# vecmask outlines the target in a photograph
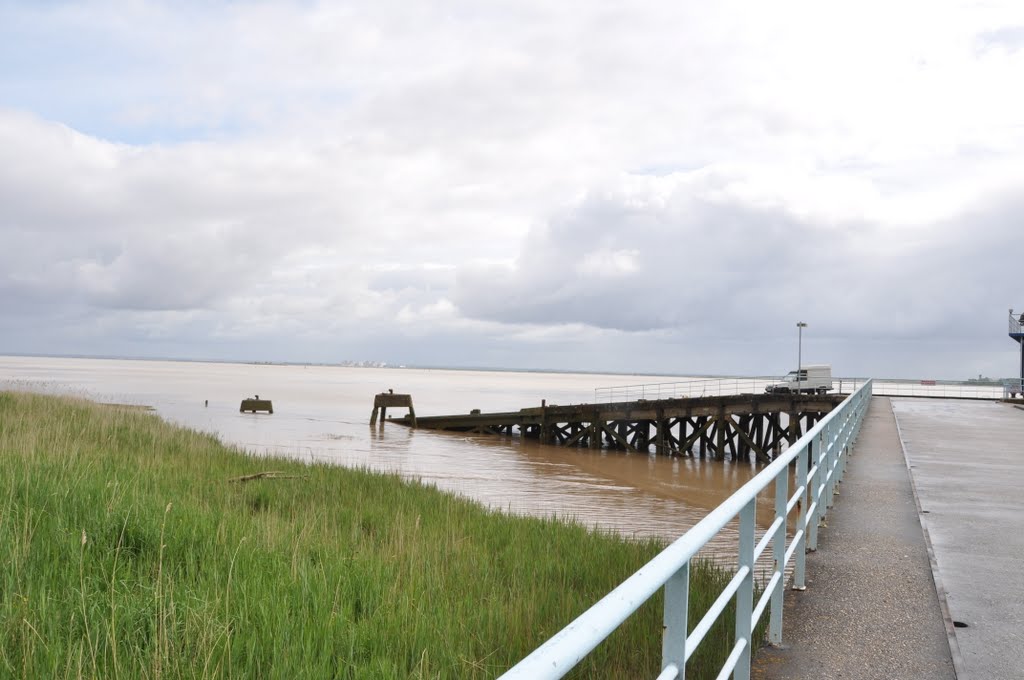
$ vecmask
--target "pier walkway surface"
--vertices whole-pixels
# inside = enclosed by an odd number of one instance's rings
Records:
[[[756,653],[752,677],[759,680],[810,679],[915,679],[938,680],[956,678],[941,602],[934,583],[928,545],[922,527],[890,400],[884,397],[873,397],[833,508],[828,514],[828,527],[819,532],[818,550],[807,555],[807,591],[786,593],[782,648],[765,647]]]
[[[958,680],[1018,680],[1024,677],[1024,435],[1024,410],[1008,403],[907,399],[893,399],[894,409],[922,511],[921,520],[933,550],[940,585],[945,591],[950,618],[967,626],[955,628],[954,655],[959,647]]]

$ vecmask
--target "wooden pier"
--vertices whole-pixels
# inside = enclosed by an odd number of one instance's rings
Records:
[[[784,444],[791,444],[841,402],[846,395],[810,395],[743,394],[737,395],[556,406],[547,404],[514,412],[435,416],[414,418],[395,418],[388,421],[426,429],[519,436],[536,439],[545,444],[614,449],[631,452],[653,452],[660,455],[704,457],[718,459],[771,461]]]

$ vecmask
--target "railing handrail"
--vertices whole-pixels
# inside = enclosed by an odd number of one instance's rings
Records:
[[[763,376],[698,376],[690,377],[684,380],[658,382],[608,386],[596,388],[597,391],[604,390],[615,390],[640,388],[662,386],[669,386],[693,384],[711,382],[738,382],[768,380],[778,380],[784,376],[765,375]]]
[[[594,403],[607,403],[615,400],[618,395],[622,401],[631,401],[635,397],[643,399],[650,397],[655,398],[667,398],[701,396],[717,396],[721,394],[738,394],[744,389],[758,392],[762,391],[765,385],[782,381],[782,376],[753,376],[751,377],[698,377],[677,381],[608,386],[596,388],[594,392]]]
[[[735,395],[747,393],[762,393],[766,385],[781,382],[782,376],[754,376],[750,377],[703,377],[673,382],[646,383],[600,387],[594,390],[594,403],[689,397]],[[956,397],[968,399],[1001,399],[1006,384],[1016,384],[1017,379],[958,380],[939,379],[873,378],[874,387],[873,393],[880,396],[907,396]],[[840,393],[853,392],[870,379],[862,377],[833,377],[834,390]]]
[[[735,667],[735,678],[749,678],[749,656],[752,645],[751,633],[771,598],[771,638],[781,644],[782,622],[782,576],[789,561],[795,557],[794,586],[803,587],[805,552],[801,547],[815,548],[817,523],[831,504],[831,496],[845,466],[846,451],[859,429],[872,386],[870,379],[789,448],[710,513],[629,578],[507,672],[501,678],[561,678],[663,586],[666,590],[662,678],[684,677],[686,660],[699,644],[709,623],[702,621],[689,635],[686,623],[690,560],[724,527],[735,518],[740,517],[740,559],[735,577],[706,616],[717,617],[734,594],[737,598],[737,641],[722,673]],[[757,495],[774,482],[776,486],[776,518],[755,549],[754,509]],[[766,548],[769,533],[774,540],[775,569],[755,609],[752,601],[753,563]],[[786,518],[795,506],[801,516],[789,547],[786,543]],[[788,493],[788,466],[796,459],[799,485],[791,497]]]

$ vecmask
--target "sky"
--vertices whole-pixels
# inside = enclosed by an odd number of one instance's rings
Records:
[[[779,375],[804,362],[831,363],[835,375],[953,379],[1018,376],[1020,349],[1007,335],[1007,309],[1024,310],[1024,9],[1020,0],[862,2],[657,0],[280,2],[154,1],[0,2],[0,354],[51,354],[328,363],[363,359],[410,365],[527,368],[667,374]]]

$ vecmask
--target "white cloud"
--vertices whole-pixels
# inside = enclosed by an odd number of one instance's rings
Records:
[[[590,276],[617,278],[635,273],[638,268],[638,260],[640,253],[638,249],[621,249],[617,250],[601,249],[596,251],[586,253],[581,261],[576,267],[576,272],[585,277]]]
[[[424,322],[437,322],[449,321],[457,319],[457,309],[450,300],[443,298],[432,303],[416,307],[409,305],[401,306],[394,319],[401,324],[412,324]]]
[[[1015,2],[867,2],[847,7],[795,0],[780,3],[452,2],[437,3],[7,3],[0,11],[0,147],[0,309],[7,318],[8,351],[34,351],[39,339],[21,328],[46,328],[48,352],[225,353],[221,339],[281,358],[337,358],[372,348],[446,362],[607,361],[629,371],[629,362],[681,356],[674,342],[710,356],[738,333],[772,334],[779,319],[816,316],[815,329],[862,344],[849,355],[866,366],[879,359],[866,343],[954,334],[987,346],[983,307],[999,313],[1021,289],[1012,276],[1013,214],[1024,178],[1024,93],[1015,85],[1024,69],[1024,7]],[[936,351],[934,362],[950,374],[1012,371],[958,366],[953,356],[978,356]],[[588,350],[567,358],[557,347],[590,334]],[[985,354],[994,367],[1008,363],[1008,344]],[[764,341],[748,355],[767,356],[771,342]]]

